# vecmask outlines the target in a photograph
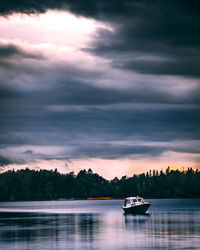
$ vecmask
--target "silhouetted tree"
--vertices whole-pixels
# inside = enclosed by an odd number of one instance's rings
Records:
[[[0,174],[0,201],[31,200],[53,200],[61,198],[70,199],[68,198],[86,199],[90,197],[104,197],[123,198],[123,197],[140,195],[151,198],[175,198],[180,197],[185,198],[196,197],[200,197],[200,173],[198,169],[194,171],[191,167],[186,170],[173,170],[168,167],[164,173],[161,169],[160,173],[156,170],[150,171],[145,174],[134,175],[131,177],[123,176],[120,180],[116,177],[110,181],[107,180],[95,173],[93,173],[91,169],[87,170],[81,170],[76,176],[73,171],[67,174],[62,174],[56,170],[43,170],[37,171],[28,169],[15,171],[11,170],[4,172]]]

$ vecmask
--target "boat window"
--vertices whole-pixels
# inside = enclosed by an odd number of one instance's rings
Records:
[[[138,202],[141,202],[142,199],[138,199]]]
[[[135,199],[133,199],[133,202],[137,202],[137,200]]]
[[[125,202],[128,204],[130,204],[130,199],[129,199]]]

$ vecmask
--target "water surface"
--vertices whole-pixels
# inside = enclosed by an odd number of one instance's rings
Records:
[[[149,210],[149,215],[124,215],[121,207],[124,201],[120,200],[101,200],[79,201],[59,201],[37,202],[4,202],[0,203],[0,249],[4,250],[11,249],[92,249],[144,249],[200,249],[200,199],[181,199],[165,200],[159,199],[157,200],[148,200],[153,204]]]

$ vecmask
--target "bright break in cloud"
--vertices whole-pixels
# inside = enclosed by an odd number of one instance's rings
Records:
[[[1,32],[0,45],[0,165],[2,170],[28,167],[36,169],[45,168],[49,169],[57,167],[62,172],[79,170],[85,168],[90,168],[108,178],[147,171],[152,168],[160,169],[168,166],[181,167],[199,167],[200,139],[199,127],[200,123],[199,106],[200,102],[199,91],[200,39],[199,4],[195,1],[141,1],[66,1],[9,1],[0,4],[0,28]]]

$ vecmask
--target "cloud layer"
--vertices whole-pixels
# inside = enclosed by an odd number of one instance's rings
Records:
[[[85,1],[33,1],[25,3],[21,1],[9,1],[5,4],[1,3],[0,8],[1,18],[5,27],[9,27],[10,32],[3,28],[3,36],[0,41],[0,144],[0,165],[20,164],[42,160],[50,160],[55,159],[68,162],[72,159],[96,158],[101,159],[116,159],[125,158],[136,159],[160,157],[167,152],[186,154],[195,162],[199,161],[199,142],[200,138],[199,127],[200,123],[199,108],[200,101],[199,94],[200,37],[199,32],[200,24],[198,16],[199,4],[195,1],[177,1],[157,2],[150,3],[146,1]],[[52,14],[65,21],[59,31],[60,23],[50,22],[55,24],[54,29],[47,25],[48,15],[52,17]],[[16,16],[15,12],[24,13],[46,13],[38,15]],[[79,29],[79,22],[88,24]],[[77,18],[63,9],[80,16]],[[48,12],[51,8],[55,12]]]

